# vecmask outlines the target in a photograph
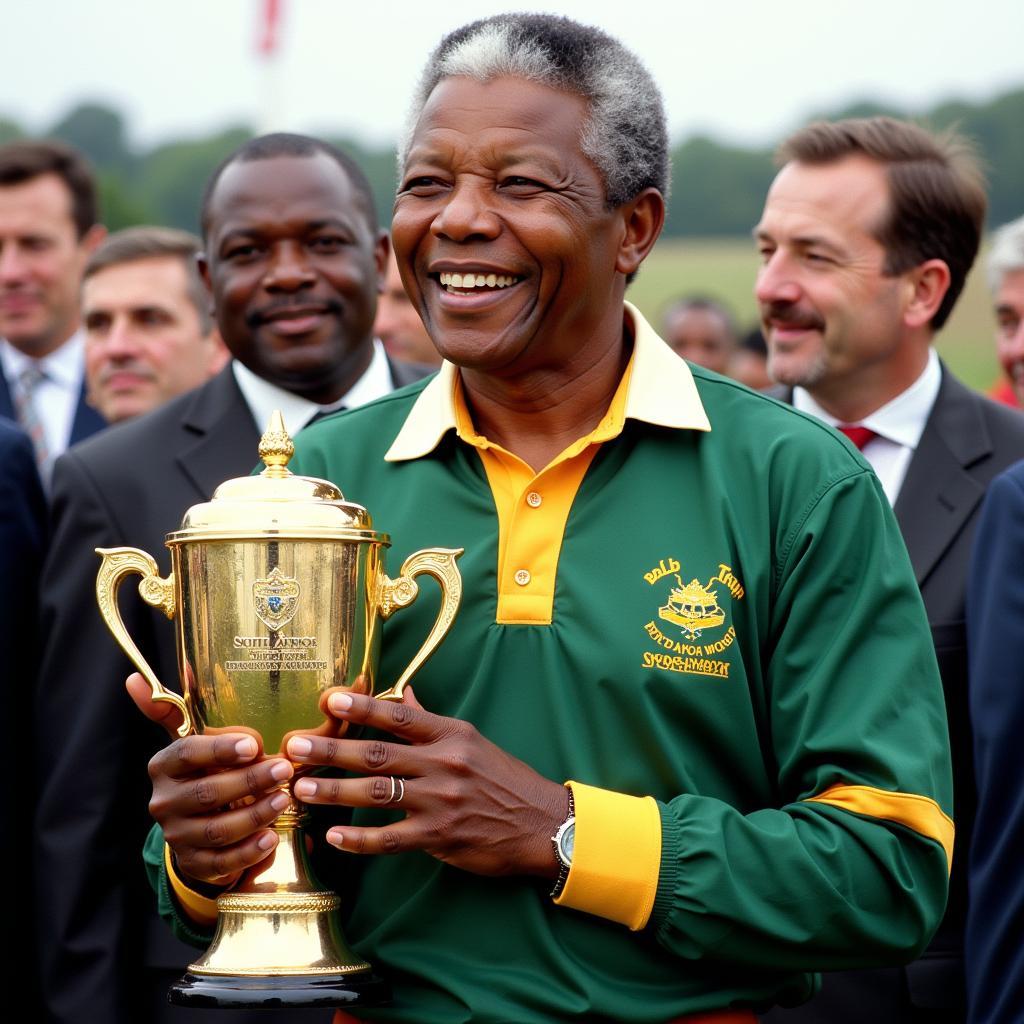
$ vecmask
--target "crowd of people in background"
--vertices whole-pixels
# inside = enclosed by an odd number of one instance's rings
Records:
[[[163,993],[192,955],[160,920],[139,853],[149,828],[147,762],[167,743],[162,729],[141,719],[122,688],[130,667],[95,611],[95,548],[133,545],[157,554],[189,506],[208,499],[220,481],[249,472],[270,411],[280,408],[290,433],[428,378],[442,366],[437,322],[424,327],[412,271],[396,259],[362,171],[350,158],[317,139],[280,133],[249,141],[216,168],[195,208],[202,237],[155,225],[106,234],[89,165],[73,148],[56,141],[19,141],[0,147],[0,572],[5,588],[0,634],[8,665],[10,730],[21,736],[33,813],[32,896],[19,923],[35,932],[20,948],[22,977],[33,980],[39,1020],[107,1022],[192,1019],[164,1003]],[[761,260],[754,288],[762,322],[744,328],[721,299],[680,287],[657,323],[666,346],[695,367],[698,381],[728,377],[844,434],[869,464],[899,526],[925,609],[943,688],[952,752],[955,819],[949,904],[927,951],[907,966],[840,963],[805,1006],[764,1011],[767,1021],[1010,1022],[1024,1020],[1024,810],[1020,735],[1024,727],[1024,267],[1024,217],[991,233],[986,267],[993,300],[995,347],[1004,376],[985,398],[956,379],[933,348],[983,241],[986,202],[982,178],[967,146],[901,121],[878,118],[809,126],[786,140],[755,236]],[[178,679],[173,631],[156,609],[124,601],[124,620],[163,682]],[[464,236],[495,231],[482,210]],[[435,181],[421,176],[408,188],[427,197]],[[294,1020],[286,1011],[263,1011],[252,1020]],[[875,813],[851,793],[846,809]],[[877,629],[887,631],[886,608],[879,608]]]

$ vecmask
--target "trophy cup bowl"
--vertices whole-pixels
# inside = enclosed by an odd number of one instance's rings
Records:
[[[173,571],[163,579],[152,556],[136,548],[96,549],[102,560],[96,586],[100,613],[119,644],[150,685],[154,699],[175,704],[184,716],[179,736],[242,729],[260,733],[266,755],[282,753],[288,737],[295,731],[325,731],[333,727],[320,709],[321,694],[335,686],[401,701],[405,685],[442,640],[454,619],[461,597],[461,579],[455,561],[463,549],[425,549],[408,556],[395,580],[385,574],[384,556],[390,537],[374,530],[367,509],[347,501],[331,482],[292,475],[286,464],[295,450],[277,412],[258,447],[266,468],[258,475],[224,482],[209,502],[188,509],[180,529],[167,535]],[[388,999],[385,983],[347,946],[337,921],[338,897],[318,885],[309,864],[302,827],[309,815],[291,795],[291,802],[272,825],[280,840],[273,852],[217,900],[218,920],[212,944],[168,993],[172,1003],[199,1007],[377,1005]],[[419,574],[432,575],[442,587],[440,612],[425,642],[393,686],[377,692],[381,622],[416,599]],[[182,696],[162,685],[128,633],[118,609],[118,587],[128,575],[140,574],[139,595],[174,621]]]

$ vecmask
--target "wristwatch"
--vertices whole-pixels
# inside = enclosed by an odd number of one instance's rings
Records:
[[[559,873],[550,895],[554,899],[560,895],[566,883],[572,864],[575,834],[575,815],[572,789],[569,787],[568,813],[566,818],[551,838],[554,850],[555,857],[559,865]]]

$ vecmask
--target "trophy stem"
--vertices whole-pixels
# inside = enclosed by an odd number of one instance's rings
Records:
[[[310,816],[294,797],[272,826],[279,836],[279,844],[265,860],[247,871],[236,888],[218,899],[218,925],[209,949],[169,991],[170,1003],[198,1007],[313,1006],[373,1006],[387,1001],[387,987],[373,972],[371,966],[350,950],[338,924],[339,897],[319,887],[310,868],[302,825]]]

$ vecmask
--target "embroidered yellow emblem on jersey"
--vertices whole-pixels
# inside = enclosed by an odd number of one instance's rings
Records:
[[[741,600],[746,592],[730,566],[720,562],[717,573],[704,585],[696,577],[686,584],[679,573],[682,564],[674,558],[660,559],[658,565],[644,574],[645,581],[653,587],[671,575],[678,585],[670,587],[663,604],[658,608],[658,620],[653,619],[643,626],[646,633],[662,650],[656,651],[643,651],[642,667],[667,669],[675,672],[725,678],[729,677],[730,661],[717,657],[732,646],[736,638],[735,626],[727,624],[728,612],[720,602],[720,591],[724,589],[735,600]]]

